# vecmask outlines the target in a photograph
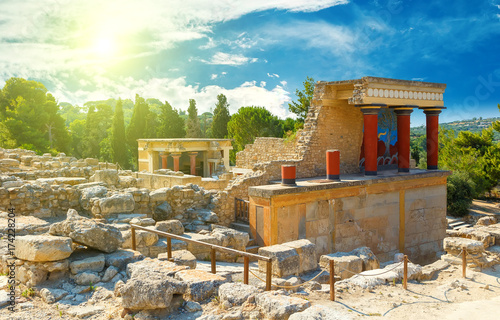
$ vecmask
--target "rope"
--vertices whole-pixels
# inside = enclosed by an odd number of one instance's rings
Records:
[[[319,277],[322,273],[326,271],[327,270],[322,270],[321,272],[311,279],[303,283],[297,285],[289,286],[285,286],[279,285],[272,283],[270,284],[272,285],[279,288],[290,289],[299,287],[304,285],[308,283],[309,282],[313,281]],[[261,278],[254,273],[249,269],[249,272],[258,279],[262,281],[263,282],[267,282]]]
[[[342,268],[344,267],[338,266],[338,268],[339,268],[354,275],[359,275],[364,277],[368,277],[381,275],[389,272],[397,268],[403,264],[403,262],[400,262],[400,263],[391,269],[384,271],[380,273],[375,274],[371,274],[365,275],[361,273],[356,273],[349,270]]]

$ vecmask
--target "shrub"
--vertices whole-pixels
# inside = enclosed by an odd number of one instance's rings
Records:
[[[467,215],[470,206],[474,197],[475,193],[476,187],[475,183],[471,177],[467,172],[459,172],[457,171],[448,177],[447,182],[447,214],[457,217],[461,217]]]

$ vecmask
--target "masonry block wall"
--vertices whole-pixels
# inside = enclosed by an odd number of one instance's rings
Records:
[[[299,153],[298,155],[295,138],[289,141],[282,138],[264,137],[257,137],[253,144],[246,145],[244,150],[237,153],[236,160],[236,167],[243,168],[252,169],[255,164],[261,162],[269,162],[278,159],[287,160],[298,159]]]
[[[381,261],[388,261],[393,259],[395,253],[404,252],[414,261],[418,263],[430,262],[436,260],[436,253],[442,249],[442,241],[446,235],[446,172],[424,174],[418,177],[405,178],[399,177],[378,179],[369,183],[360,182],[356,185],[346,185],[339,187],[316,186],[296,188],[295,192],[275,186],[272,192],[265,186],[250,188],[250,210],[249,214],[251,230],[260,245],[272,245],[300,239],[307,239],[316,244],[319,255],[334,252],[348,252],[360,246],[369,246]]]

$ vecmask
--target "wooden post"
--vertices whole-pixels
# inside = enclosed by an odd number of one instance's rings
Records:
[[[268,260],[270,261],[267,261],[266,281],[266,291],[270,291],[271,289],[272,270],[272,260]]]
[[[466,255],[467,255],[466,247],[464,245],[462,252],[462,264],[463,278],[466,278],[466,271],[467,263],[467,259]]]
[[[407,283],[408,265],[408,259],[407,255],[404,255],[404,272],[403,283],[403,287],[406,291],[407,289]]]
[[[330,261],[330,299],[331,301],[335,301],[335,274],[334,265],[334,261],[332,258]]]
[[[211,272],[214,274],[216,274],[216,252],[214,248],[211,248]]]
[[[171,238],[169,237],[167,237],[167,257],[169,261],[172,259],[172,251]]]
[[[244,257],[244,284],[248,285],[249,281],[249,257],[245,256]]]
[[[136,248],[136,244],[135,229],[133,226],[131,229],[131,234],[132,250],[134,250],[135,252]]]

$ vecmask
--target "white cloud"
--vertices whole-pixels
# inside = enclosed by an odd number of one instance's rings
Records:
[[[264,88],[264,86],[265,88],[267,83],[265,81],[261,81],[260,83],[260,87]]]
[[[208,64],[221,65],[231,65],[235,66],[242,65],[249,63],[253,63],[257,61],[259,59],[255,58],[249,58],[244,56],[240,54],[232,54],[220,52],[216,52],[218,53],[214,54],[210,61],[201,60],[204,62]]]
[[[267,73],[267,76],[271,78],[275,78],[273,77],[279,78],[279,75],[274,73],[270,74],[272,73]]]
[[[280,82],[280,83],[284,89],[287,85],[287,81],[283,81],[285,80],[281,81]]]
[[[218,76],[218,74],[212,74],[211,76],[211,80],[215,80]]]
[[[413,81],[424,81],[424,78],[418,77],[410,79]]]

